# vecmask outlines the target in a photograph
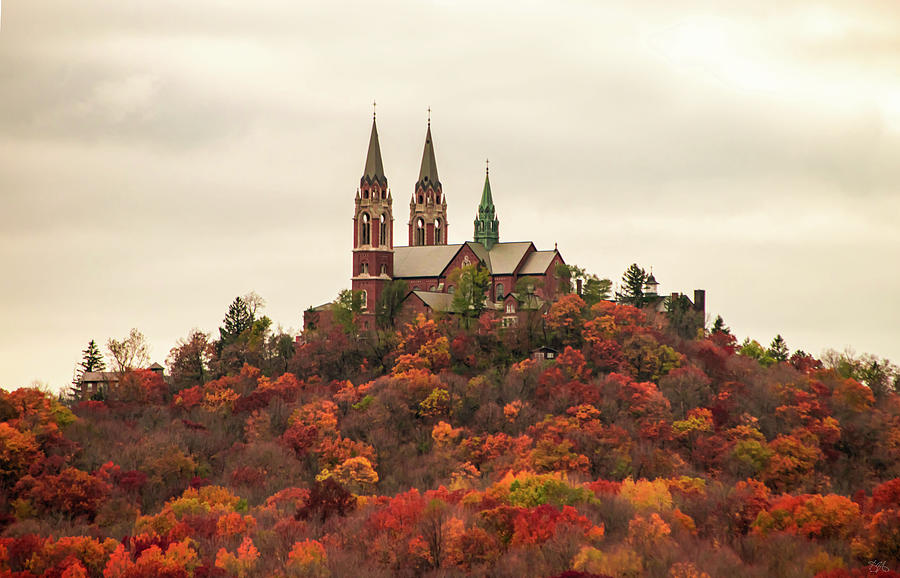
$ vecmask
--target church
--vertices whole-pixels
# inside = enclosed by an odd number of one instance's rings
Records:
[[[364,310],[360,321],[362,329],[374,328],[376,305],[385,286],[392,280],[403,279],[409,290],[403,308],[417,314],[449,311],[455,287],[450,279],[453,270],[478,262],[490,273],[490,286],[487,297],[487,309],[496,311],[504,325],[515,324],[522,312],[543,309],[557,297],[560,280],[556,274],[557,266],[565,263],[558,250],[538,250],[531,241],[504,242],[500,241],[500,221],[494,205],[487,168],[481,198],[476,210],[471,240],[457,244],[449,244],[448,200],[439,177],[430,120],[427,127],[419,174],[409,199],[408,246],[394,246],[393,200],[382,161],[376,121],[374,115],[364,170],[354,199],[351,289],[364,295]]]

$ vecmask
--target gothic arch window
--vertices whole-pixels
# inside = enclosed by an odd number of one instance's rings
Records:
[[[439,191],[437,194],[436,192],[435,200],[436,204],[440,204],[441,202],[441,194]]]
[[[383,246],[388,245],[387,238],[387,219],[383,213],[380,217],[379,244]]]
[[[416,220],[415,237],[415,244],[420,246],[425,244],[425,234],[424,221],[421,217]]]
[[[362,298],[362,309],[365,310],[367,309],[368,300],[367,297],[367,291],[365,290],[361,290]]]
[[[380,271],[380,275],[385,276],[387,275],[387,272],[386,265],[382,263]]]
[[[442,243],[442,223],[439,218],[435,220],[434,224],[435,230],[434,234],[435,238],[435,244],[439,244]]]
[[[420,192],[417,197],[417,202],[420,204],[424,203],[423,202],[423,196]]]
[[[371,244],[371,227],[370,218],[368,213],[362,213],[360,220],[361,221],[360,228],[360,245],[367,245]]]
[[[496,285],[496,300],[498,301],[502,299],[504,295],[504,286],[501,282]]]
[[[363,197],[364,199],[368,199],[369,197],[369,190],[367,189],[363,189]]]

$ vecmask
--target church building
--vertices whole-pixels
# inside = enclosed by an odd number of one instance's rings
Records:
[[[403,306],[414,313],[449,311],[455,287],[449,277],[453,271],[467,265],[479,263],[490,273],[490,286],[487,296],[487,309],[496,311],[506,325],[516,323],[521,310],[541,310],[558,295],[559,284],[555,268],[564,262],[557,249],[539,251],[531,241],[501,242],[500,237],[500,221],[494,204],[487,168],[480,202],[476,208],[472,240],[456,244],[449,244],[448,200],[439,177],[429,118],[418,179],[413,187],[409,205],[408,246],[394,245],[392,198],[382,160],[374,114],[364,171],[354,200],[352,268],[351,289],[364,295],[364,310],[361,320],[361,329],[373,328],[376,305],[385,286],[392,280],[404,279],[410,291]]]

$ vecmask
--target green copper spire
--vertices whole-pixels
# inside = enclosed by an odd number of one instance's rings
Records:
[[[484,187],[481,200],[477,212],[477,216],[474,222],[474,241],[483,244],[487,250],[491,250],[494,245],[499,242],[499,220],[496,216],[496,213],[492,197],[489,179],[489,170],[486,166],[486,174]]]

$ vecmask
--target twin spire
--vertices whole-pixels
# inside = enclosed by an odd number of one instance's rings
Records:
[[[486,165],[485,182],[474,225],[475,226],[474,241],[482,243],[489,251],[499,240],[499,220],[496,215],[496,210],[493,202],[489,178],[489,170]],[[430,124],[430,108],[425,142],[418,179],[416,183],[416,190],[425,190],[430,187],[434,190],[439,190],[441,185],[438,175]],[[362,181],[377,182],[384,186],[388,185],[384,171],[374,112],[373,110],[373,121],[363,177]]]

